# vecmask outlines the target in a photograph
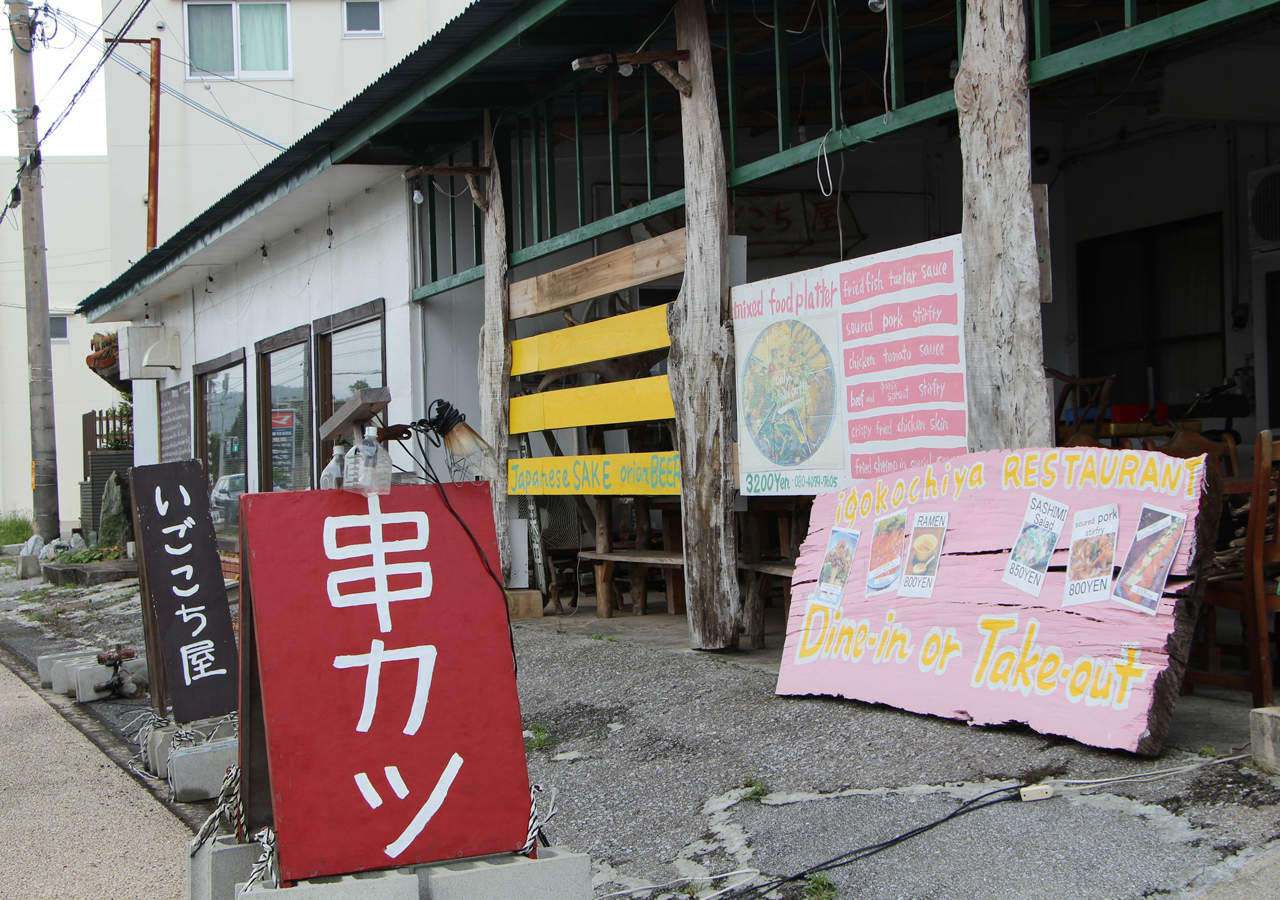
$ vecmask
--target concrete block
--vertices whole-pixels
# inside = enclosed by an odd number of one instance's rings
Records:
[[[67,694],[69,683],[74,690],[74,681],[69,681],[70,676],[69,669],[91,663],[96,663],[96,654],[90,655],[83,654],[79,656],[55,661],[51,667],[50,688],[56,693]]]
[[[531,589],[506,590],[509,615],[512,620],[538,618],[543,616],[544,599],[540,591]]]
[[[564,848],[540,847],[538,860],[508,854],[442,863],[417,868],[422,900],[592,900],[590,858],[584,854],[570,852]]]
[[[209,840],[187,861],[186,886],[186,900],[234,900],[237,885],[247,881],[252,867],[261,853],[261,846],[256,842],[238,844],[234,836],[220,836]]]
[[[114,673],[110,666],[96,664],[75,668],[76,684],[75,695],[78,702],[89,702],[104,699],[111,695],[107,692],[94,691],[95,686],[109,680]],[[136,658],[124,661],[122,668],[130,673],[146,675],[146,658]]]
[[[52,687],[52,673],[53,665],[59,661],[83,658],[89,651],[82,649],[65,652],[42,655],[37,658],[38,676],[43,687],[48,688]]]
[[[420,900],[419,879],[411,873],[401,870],[380,870],[349,875],[302,880],[298,882],[283,895],[276,889],[259,885],[246,889],[241,885],[237,885],[235,899],[254,900],[285,896],[290,900]]]
[[[1280,706],[1252,709],[1250,716],[1250,726],[1252,742],[1251,751],[1255,763],[1260,767],[1274,774],[1280,774]]]
[[[42,575],[41,565],[38,556],[33,556],[19,555],[17,558],[16,577],[19,579],[26,579],[38,577]]]
[[[219,794],[227,768],[238,763],[237,741],[233,739],[222,739],[188,747],[173,749],[168,760],[175,797],[178,802],[189,802],[216,798]]]
[[[147,768],[153,775],[165,777],[167,763],[172,747],[172,739],[179,726],[169,725],[151,731],[144,759]],[[205,719],[192,722],[186,727],[206,736],[208,740],[227,738],[235,738],[237,734],[235,724],[230,722],[221,722],[217,719]]]

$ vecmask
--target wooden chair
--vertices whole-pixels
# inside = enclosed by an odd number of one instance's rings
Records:
[[[1276,504],[1271,500],[1280,478],[1271,431],[1262,431],[1256,439],[1253,485],[1246,529],[1243,571],[1238,575],[1212,580],[1206,587],[1203,599],[1207,641],[1210,645],[1209,669],[1216,669],[1216,609],[1233,609],[1242,615],[1245,638],[1244,654],[1248,669],[1248,677],[1227,676],[1217,671],[1188,670],[1187,681],[1251,691],[1255,707],[1273,706],[1273,680],[1271,617],[1280,612],[1280,598],[1277,594],[1278,581],[1275,576],[1280,570],[1280,542],[1278,538]]]
[[[1074,395],[1071,424],[1077,434],[1087,434],[1097,441],[1100,437],[1103,421],[1109,407],[1110,394],[1115,378],[1115,374],[1098,377],[1081,377],[1068,375],[1045,365],[1046,373],[1063,384],[1058,397],[1055,410],[1055,422],[1060,426],[1066,425],[1065,415],[1069,396]],[[1089,410],[1095,410],[1094,421],[1086,428],[1082,421]]]
[[[1240,477],[1240,467],[1235,439],[1229,434],[1223,433],[1221,441],[1211,440],[1196,432],[1187,430],[1179,430],[1165,444],[1157,446],[1152,439],[1143,440],[1143,449],[1164,453],[1170,456],[1186,459],[1206,454],[1224,478],[1235,479]]]

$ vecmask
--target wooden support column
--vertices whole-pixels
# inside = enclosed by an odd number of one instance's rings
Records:
[[[1030,100],[1024,0],[967,0],[962,61],[954,84],[962,155],[963,191],[962,239],[965,257],[966,319],[965,326],[969,400],[969,442],[971,451],[1053,445],[1052,413],[1044,385],[1040,289],[1030,171]]]
[[[485,150],[488,167],[485,191],[487,205],[483,224],[485,317],[479,338],[478,384],[481,416],[480,435],[493,446],[498,465],[498,476],[491,485],[492,500],[503,581],[509,584],[511,563],[507,489],[508,483],[509,394],[510,348],[507,338],[509,315],[508,242],[501,175],[487,110],[485,116]]]
[[[719,121],[704,0],[682,0],[675,8],[678,47],[689,52],[689,59],[679,65],[692,86],[689,97],[681,96],[687,232],[685,276],[679,298],[669,307],[668,324],[671,341],[669,368],[678,448],[681,454],[683,542],[691,646],[695,649],[723,649],[737,647],[740,614],[733,515],[733,453],[730,438],[733,406],[733,352],[728,279],[728,235],[729,213],[725,158]]]

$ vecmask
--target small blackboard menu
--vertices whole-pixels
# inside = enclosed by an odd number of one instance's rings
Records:
[[[161,463],[175,462],[192,458],[191,399],[191,382],[185,382],[174,387],[159,391],[159,423],[160,459]]]
[[[152,616],[175,722],[182,723],[223,715],[238,708],[238,654],[207,492],[207,480],[200,462],[189,460],[132,468],[136,536],[148,602],[143,607]]]

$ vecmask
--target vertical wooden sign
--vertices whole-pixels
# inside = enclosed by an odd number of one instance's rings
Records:
[[[150,621],[158,646],[148,646],[149,655],[159,651],[175,721],[182,723],[225,715],[237,708],[238,655],[207,493],[207,479],[198,460],[184,461],[132,468],[136,536]]]

